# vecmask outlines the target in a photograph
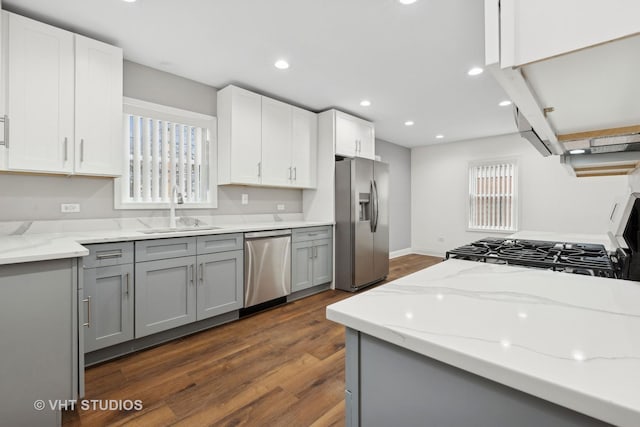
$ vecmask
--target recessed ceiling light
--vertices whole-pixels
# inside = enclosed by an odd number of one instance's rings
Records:
[[[398,0],[399,3],[403,5],[409,5],[414,3],[418,0]]]
[[[275,67],[282,70],[287,69],[290,67],[289,63],[285,60],[281,59],[277,61],[274,63]]]
[[[360,103],[361,106],[366,107],[370,106],[371,104],[372,103],[368,100],[362,100]]]
[[[408,120],[410,121],[405,121],[404,125],[407,126],[412,126],[414,125],[414,121]]]
[[[136,1],[137,0],[122,0],[125,2],[132,3]]]
[[[444,135],[440,134],[439,134],[434,137],[437,139],[443,139],[444,137]]]
[[[483,73],[483,69],[479,67],[473,67],[468,71],[468,75],[471,76],[475,76],[479,75]]]
[[[501,101],[498,105],[502,107],[511,105],[512,103],[512,102],[508,100],[505,100]]]
[[[575,150],[570,150],[569,153],[572,154],[584,154],[585,152],[585,150],[583,149],[573,149]]]

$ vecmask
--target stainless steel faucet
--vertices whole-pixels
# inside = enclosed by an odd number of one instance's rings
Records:
[[[170,209],[169,228],[174,229],[176,228],[176,219],[175,212],[176,204],[182,204],[184,203],[182,195],[179,191],[177,185],[174,185],[171,192],[170,203]]]

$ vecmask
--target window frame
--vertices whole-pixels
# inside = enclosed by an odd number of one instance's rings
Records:
[[[491,233],[512,234],[518,231],[520,226],[520,216],[521,208],[520,204],[521,196],[520,180],[519,178],[521,166],[519,158],[509,157],[470,161],[468,164],[467,173],[467,186],[466,221],[466,231],[471,232]],[[508,229],[503,229],[484,227],[473,227],[471,223],[472,201],[471,184],[472,172],[475,167],[482,166],[503,165],[505,164],[512,164],[514,169],[513,176],[514,176],[513,189],[513,200],[512,204],[514,209],[512,221],[512,227]]]
[[[124,122],[128,114],[132,114],[149,117],[158,120],[175,122],[186,125],[208,129],[208,194],[209,201],[205,202],[188,202],[178,205],[180,209],[210,209],[218,207],[217,168],[217,121],[216,117],[164,105],[127,97],[123,97],[123,140],[127,139],[125,132],[126,127]],[[114,180],[114,210],[143,210],[170,209],[170,202],[129,202],[123,200],[124,188],[123,177],[128,174],[124,172],[124,168],[129,168],[130,146],[124,142],[123,147],[123,175]]]

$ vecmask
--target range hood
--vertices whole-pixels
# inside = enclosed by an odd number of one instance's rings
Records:
[[[539,153],[546,157],[553,154],[550,144],[548,140],[543,140],[520,111],[517,107],[514,108],[516,125],[521,136],[526,139],[537,149]]]
[[[606,31],[594,32],[602,36],[601,41],[592,39],[591,46],[585,42],[591,33],[584,31],[585,47],[576,46],[574,50],[545,57],[543,55],[523,57],[523,51],[516,51],[515,46],[524,34],[537,43],[540,52],[552,50],[543,48],[540,39],[550,43],[553,39],[545,33],[537,39],[531,30],[532,18],[516,7],[515,0],[485,0],[486,59],[487,67],[516,106],[516,122],[519,132],[544,156],[557,155],[572,174],[580,177],[627,174],[640,166],[640,78],[637,73],[640,68],[640,34],[634,29],[640,27],[633,19],[627,19],[629,25],[617,33],[606,20]],[[540,5],[541,16],[546,16],[555,23],[548,30],[558,38],[558,43],[574,39],[562,32],[555,15],[547,13],[553,3],[548,0],[546,9]],[[608,15],[617,16],[604,6],[589,4],[591,16],[585,12],[577,15],[594,19],[599,15],[594,10],[604,10]],[[604,33],[611,34],[613,38],[605,39]],[[527,10],[536,8],[530,4]]]

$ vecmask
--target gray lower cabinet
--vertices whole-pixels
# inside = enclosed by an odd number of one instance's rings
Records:
[[[89,352],[130,340],[134,338],[134,303],[133,264],[127,264],[105,267],[84,269],[84,296],[86,304],[85,309],[86,322],[84,331],[85,341],[84,352]]]
[[[197,306],[197,321],[242,308],[243,304],[243,250],[231,251],[201,255],[197,256],[198,269]]]
[[[152,240],[136,242],[135,286],[136,290],[135,307],[135,338],[139,338],[243,308],[243,238],[241,233],[229,234]]]
[[[135,285],[136,289],[135,308],[135,337],[139,338],[169,329],[187,324],[196,320],[196,294],[195,275],[196,261],[195,257],[191,256],[136,263],[135,272]]]
[[[333,255],[331,233],[331,227],[314,227],[304,229],[294,230],[293,234],[292,253],[292,292],[303,290],[312,287],[331,282],[332,278],[332,261]]]
[[[90,254],[82,258],[83,311],[84,317],[81,322],[84,330],[84,352],[90,352],[124,342],[134,338],[134,269],[133,242],[120,242],[89,245],[86,246]]]
[[[78,318],[77,259],[73,258],[6,265],[0,267],[0,426],[55,426],[61,424],[61,412],[56,403],[78,398],[79,355],[78,350]]]

